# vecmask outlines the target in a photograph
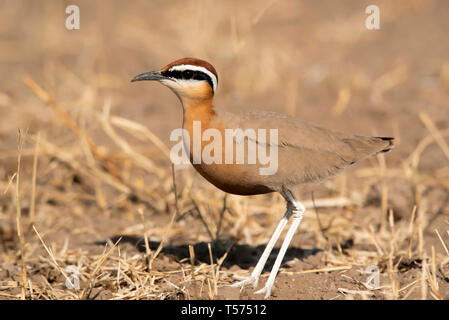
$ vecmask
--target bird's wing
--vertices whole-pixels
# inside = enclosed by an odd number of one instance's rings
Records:
[[[335,174],[341,169],[371,155],[384,151],[388,151],[392,144],[389,138],[380,138],[346,134],[328,130],[312,125],[300,120],[279,113],[263,111],[249,111],[237,113],[220,112],[220,116],[226,128],[239,128],[243,130],[252,129],[256,131],[260,129],[267,129],[267,136],[270,129],[277,129],[278,136],[277,143],[280,166],[279,170],[283,171],[282,162],[291,162],[284,167],[294,168],[294,172],[284,172],[287,176],[291,175],[293,180],[303,182],[321,180]],[[266,140],[257,135],[257,143],[266,143],[271,146],[276,142],[270,142],[269,136]]]

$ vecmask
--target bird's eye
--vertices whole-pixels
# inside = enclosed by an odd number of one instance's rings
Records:
[[[190,70],[185,70],[183,73],[183,78],[187,80],[192,78],[193,76],[193,72]]]

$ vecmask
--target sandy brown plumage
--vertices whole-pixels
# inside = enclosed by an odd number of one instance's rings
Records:
[[[320,182],[335,175],[344,168],[379,152],[387,152],[393,148],[393,138],[373,137],[346,134],[324,129],[285,115],[273,112],[257,111],[231,113],[226,111],[215,110],[215,114],[205,119],[203,110],[195,117],[196,109],[186,109],[188,121],[184,121],[185,128],[193,135],[191,121],[201,121],[203,131],[210,128],[218,129],[225,136],[224,129],[278,129],[278,170],[274,175],[258,175],[260,164],[235,164],[231,165],[219,164],[198,164],[194,167],[209,181],[226,192],[243,195],[249,195],[280,191],[284,188],[291,188],[297,185],[308,183]],[[224,164],[224,145],[222,157]]]

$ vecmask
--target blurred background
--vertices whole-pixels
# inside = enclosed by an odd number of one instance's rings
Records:
[[[58,255],[57,260],[61,266],[76,263],[82,270],[82,283],[107,298],[130,298],[129,283],[104,278],[101,283],[92,273],[103,247],[91,243],[119,234],[147,236],[159,243],[167,233],[166,245],[199,244],[210,239],[204,224],[213,230],[223,227],[220,233],[254,249],[253,258],[241,263],[229,250],[221,278],[214,278],[218,289],[195,296],[190,281],[177,283],[178,291],[162,285],[167,274],[154,275],[161,288],[147,288],[136,297],[153,298],[193,297],[214,298],[242,298],[237,289],[221,289],[223,283],[230,282],[230,273],[250,270],[275,226],[284,208],[281,200],[276,194],[252,198],[228,196],[227,207],[223,207],[224,193],[212,187],[189,167],[176,168],[176,189],[168,157],[170,131],[182,126],[182,108],[172,91],[155,83],[129,83],[135,75],[160,68],[181,57],[196,57],[209,61],[218,71],[219,83],[215,98],[215,107],[228,110],[257,109],[279,111],[333,130],[368,135],[395,136],[397,145],[393,152],[356,166],[337,178],[320,186],[297,188],[300,199],[311,200],[311,189],[316,199],[338,199],[338,205],[315,205],[315,211],[323,213],[321,220],[311,211],[293,242],[295,248],[318,248],[324,252],[307,260],[297,252],[292,252],[293,270],[348,265],[351,278],[365,277],[354,268],[370,261],[381,267],[384,260],[395,275],[384,291],[362,297],[401,298],[409,292],[397,289],[410,283],[415,290],[406,297],[448,297],[448,267],[444,241],[449,244],[448,225],[449,203],[449,2],[442,0],[347,1],[294,1],[282,0],[218,1],[194,0],[174,1],[17,1],[0,1],[0,234],[1,248],[0,280],[9,281],[22,261],[31,267],[26,270],[43,298],[86,298],[63,287],[64,277],[50,260],[31,225],[35,225]],[[360,297],[361,292],[337,291],[339,285],[328,285],[318,292],[285,284],[280,274],[278,299]],[[330,263],[333,247],[347,240],[374,254],[339,256]],[[179,270],[178,260],[185,258],[179,247],[173,259],[162,250],[160,260],[154,256],[155,270]],[[2,287],[6,298],[34,297],[36,291],[28,291],[16,276],[17,284]],[[365,25],[367,5],[380,6],[380,30],[368,30]],[[422,274],[423,262],[440,266],[440,271],[428,272],[429,294],[412,282]],[[65,26],[68,5],[80,7],[80,30],[68,30]],[[399,276],[397,269],[406,258],[413,275]],[[51,290],[40,282],[40,275],[55,281]],[[173,212],[185,218],[170,223]],[[325,281],[318,273],[311,283]],[[199,261],[210,265],[208,250],[204,259]],[[392,239],[399,241],[390,252]],[[223,210],[223,224],[217,223]],[[26,232],[20,236],[20,223]],[[105,269],[105,275],[118,276]],[[358,287],[352,282],[342,285]],[[421,221],[413,230],[414,221]]]

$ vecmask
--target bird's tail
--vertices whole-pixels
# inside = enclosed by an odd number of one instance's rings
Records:
[[[347,137],[343,140],[346,144],[350,146],[351,151],[347,154],[342,154],[344,159],[351,164],[355,163],[367,157],[390,151],[394,148],[394,138],[390,137],[376,137],[360,136],[356,135]]]
[[[376,139],[380,139],[381,141],[385,141],[387,144],[383,149],[377,152],[376,153],[376,154],[381,153],[389,152],[391,150],[395,147],[394,142],[394,138],[392,137],[375,137]]]

